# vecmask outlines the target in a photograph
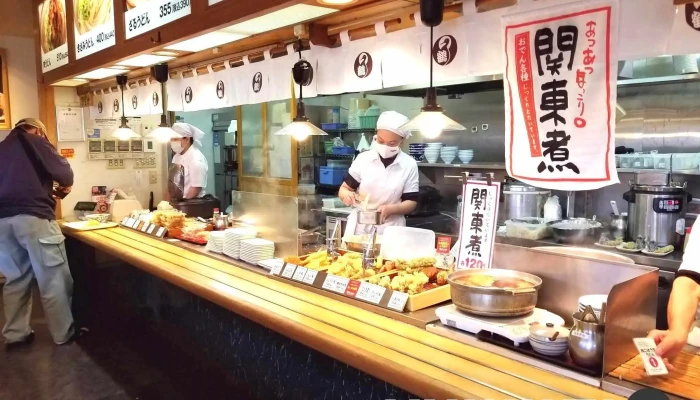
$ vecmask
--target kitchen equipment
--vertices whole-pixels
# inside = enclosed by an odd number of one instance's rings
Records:
[[[504,216],[505,220],[528,218],[543,218],[543,208],[545,203],[551,194],[550,190],[545,190],[523,184],[513,183],[504,186]]]
[[[533,249],[570,256],[588,258],[608,262],[617,262],[629,264],[636,264],[633,260],[625,256],[610,252],[579,247],[559,246],[544,246],[540,247],[536,247]]]
[[[605,325],[599,323],[583,321],[583,312],[577,312],[573,314],[573,326],[570,333],[569,353],[575,364],[585,367],[594,368],[598,368],[602,366],[604,351],[604,345]]]
[[[599,236],[602,225],[599,221],[595,221],[595,215],[593,219],[579,218],[574,218],[565,220],[553,221],[546,223],[552,230],[555,240],[560,243],[579,244],[590,242],[595,242]]]
[[[522,219],[517,219],[505,221],[506,227],[506,236],[510,237],[534,240],[538,240],[546,238],[552,235],[551,229],[547,225],[545,220],[540,218],[526,218]]]
[[[627,234],[628,238],[642,237],[646,240],[654,241],[659,246],[673,245],[679,247],[681,243],[681,238],[685,231],[685,216],[687,204],[692,200],[692,196],[686,191],[685,184],[679,185],[670,182],[670,174],[655,174],[651,177],[646,177],[642,174],[635,174],[635,182],[630,182],[630,190],[622,196],[629,203],[629,213]],[[639,182],[654,182],[654,184],[644,183]]]
[[[338,233],[338,237],[343,238],[345,233],[345,229],[347,224],[347,217],[339,217],[327,215],[326,218],[326,237],[328,238],[332,237],[335,230],[335,225],[336,221],[340,221],[340,230]],[[348,214],[352,208],[347,208]]]
[[[428,217],[440,214],[440,205],[442,200],[442,196],[438,190],[431,186],[424,185],[419,187],[417,203],[416,209],[406,216],[409,217]]]
[[[195,199],[184,199],[176,202],[174,201],[170,203],[174,208],[184,213],[189,217],[194,217],[211,218],[213,214],[213,210],[220,207],[220,203],[219,199],[210,195],[204,197]]]
[[[364,225],[380,225],[380,212],[377,210],[362,210],[358,209],[358,223]]]
[[[461,270],[453,272],[448,275],[448,281],[450,285],[452,302],[462,311],[477,315],[496,317],[508,317],[524,315],[529,313],[534,309],[537,302],[538,291],[542,284],[542,280],[537,276],[524,272],[502,269],[471,269],[469,270]],[[475,274],[486,274],[499,279],[520,279],[531,283],[533,287],[521,289],[510,289],[494,287],[471,286],[459,280]]]
[[[628,223],[628,213],[617,214],[613,213],[611,216],[611,220],[609,226],[609,231],[613,239],[622,238],[624,241],[627,235]]]
[[[397,226],[387,226],[384,231],[383,240],[380,254],[384,259],[393,260],[403,259],[428,258],[435,257],[435,232],[431,230],[417,228]]]
[[[514,317],[485,317],[470,315],[459,310],[454,304],[436,308],[436,315],[444,325],[475,334],[484,331],[490,332],[512,340],[515,346],[528,342],[530,333],[529,330],[531,324],[538,322],[541,324],[551,324],[556,327],[564,326],[565,320],[559,316],[544,309],[536,308],[529,315]]]
[[[613,210],[613,215],[619,216],[620,214],[617,204],[615,200],[611,200],[610,203]]]
[[[363,253],[367,247],[369,240],[369,235],[351,235],[343,238],[343,242],[346,249],[354,252]],[[383,237],[377,234],[373,247],[374,254],[380,254]]]
[[[546,222],[562,219],[562,209],[559,200],[558,196],[554,195],[549,197],[545,203],[544,208],[544,218]]]

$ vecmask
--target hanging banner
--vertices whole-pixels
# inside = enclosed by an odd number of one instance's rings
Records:
[[[497,229],[497,221],[500,191],[500,183],[471,180],[467,180],[463,186],[463,198],[459,239],[457,245],[457,249],[453,249],[457,259],[456,269],[491,268],[492,264],[494,247]]]
[[[382,61],[381,66],[383,87],[387,88],[415,84],[429,84],[429,35],[423,25],[382,35],[379,31],[377,38],[382,49]],[[420,17],[416,13],[415,17],[418,22]]]
[[[317,68],[314,72],[314,78],[317,82],[317,93],[323,95],[333,95],[343,93],[345,88],[343,78],[340,74],[343,68],[344,62],[340,48],[333,49],[324,47],[315,46],[310,42],[310,57],[317,60]]]
[[[144,97],[144,101],[148,106],[148,110],[147,114],[154,115],[163,114],[162,103],[162,88],[161,83],[155,81],[150,84],[144,88],[143,92],[145,96]]]
[[[240,90],[244,90],[247,94],[245,104],[257,104],[265,102],[269,100],[270,93],[269,74],[276,72],[270,68],[270,64],[265,61],[253,63],[250,63],[247,56],[243,56],[244,65],[235,69],[237,86]]]
[[[191,14],[191,0],[126,0],[126,11],[124,17],[126,39],[129,39]]]
[[[67,28],[66,15],[65,0],[46,0],[39,4],[38,9],[39,26],[42,67],[42,72],[45,73],[61,66],[68,64]]]
[[[614,140],[616,93],[618,0],[591,0],[504,17],[503,23],[506,71],[504,75],[506,114],[506,168],[512,177],[539,187],[560,190],[586,190],[595,189],[619,182],[614,160]]]
[[[269,92],[268,101],[276,101],[290,99],[292,95],[292,71],[293,63],[289,64],[290,59],[288,55],[279,57],[273,59],[268,49],[264,54],[265,59],[264,63],[268,64],[268,70],[275,72],[268,75]],[[293,45],[286,46],[291,49],[292,54],[296,54],[293,51]]]
[[[112,118],[112,110],[107,101],[105,95],[100,92],[95,92],[95,95],[93,104],[90,108],[90,119],[96,120],[94,119]]]
[[[636,60],[644,58],[656,57],[666,54],[683,54],[681,53],[667,53],[666,49],[673,24],[676,7],[673,6],[672,1],[662,0],[644,0],[643,4],[636,0],[620,0],[618,60]],[[690,42],[691,38],[684,38]]]
[[[167,111],[172,111],[174,112],[183,111],[183,102],[181,92],[181,87],[184,81],[181,72],[177,79],[168,79],[166,84],[167,102]]]
[[[350,41],[348,30],[340,33],[340,38],[342,45],[339,50],[341,51],[340,56],[344,61],[341,69],[335,71],[336,79],[342,79],[344,92],[359,92],[375,90],[382,88],[382,77],[381,64],[382,62],[380,41],[375,37],[353,41]],[[375,28],[379,36],[385,34],[384,22],[375,23]],[[330,49],[334,56],[338,56],[337,49]],[[339,71],[343,76],[338,77]]]
[[[675,16],[666,54],[675,55],[682,55],[696,53],[700,52],[700,1],[677,6]]]
[[[73,1],[76,56],[76,60],[97,52],[116,44],[113,8],[113,0],[69,0]]]

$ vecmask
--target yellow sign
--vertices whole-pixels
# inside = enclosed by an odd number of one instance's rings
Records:
[[[75,157],[75,152],[73,148],[67,148],[63,149],[60,149],[60,153],[64,158],[71,159]]]

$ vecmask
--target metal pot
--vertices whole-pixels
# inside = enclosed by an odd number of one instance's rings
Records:
[[[600,222],[596,221],[594,216],[591,220],[584,218],[575,218],[564,220],[560,220],[548,222],[547,225],[552,229],[553,235],[556,241],[562,243],[576,244],[591,243],[595,242],[600,235],[603,226]],[[555,226],[565,224],[566,224],[566,228]]]
[[[519,184],[509,184],[504,187],[504,216],[505,220],[528,218],[542,218],[544,205],[551,194],[550,190],[544,190],[531,186]]]
[[[454,304],[460,310],[472,314],[494,317],[505,317],[525,315],[531,312],[537,303],[538,291],[542,284],[542,280],[537,276],[524,272],[502,269],[470,269],[456,271],[449,274],[448,279],[451,289],[451,297]],[[524,289],[506,289],[494,287],[483,287],[473,286],[460,282],[460,278],[464,278],[473,274],[486,274],[500,278],[518,278],[532,283],[535,287]]]
[[[627,213],[623,213],[618,215],[611,213],[611,221],[609,227],[609,231],[613,238],[614,239],[625,239],[627,235],[628,223],[628,217]]]
[[[364,225],[380,225],[380,215],[379,211],[375,210],[365,210],[367,211],[358,210],[358,223]]]
[[[573,313],[573,318],[574,324],[571,330],[570,335],[569,351],[573,362],[580,366],[592,368],[599,368],[603,365],[605,325],[592,322],[586,322],[581,319],[582,312]]]

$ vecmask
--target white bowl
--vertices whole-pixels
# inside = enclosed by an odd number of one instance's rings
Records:
[[[425,158],[427,162],[432,164],[436,163],[438,158],[437,156],[433,157],[430,157],[426,156]]]
[[[441,159],[445,164],[450,164],[454,161],[455,157],[453,156],[447,156],[443,155],[442,154]]]
[[[468,164],[472,161],[473,157],[464,157],[460,156],[459,158],[462,163],[464,164]]]

